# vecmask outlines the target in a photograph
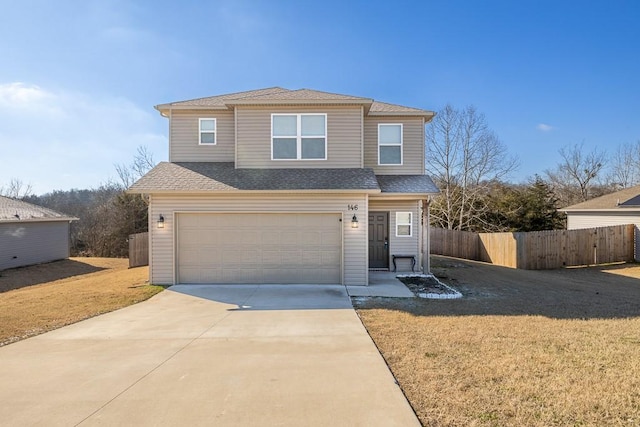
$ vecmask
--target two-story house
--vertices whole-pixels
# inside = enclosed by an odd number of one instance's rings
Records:
[[[314,283],[367,285],[369,269],[393,269],[393,255],[411,255],[422,266],[422,221],[428,207],[426,199],[439,191],[425,172],[424,126],[435,114],[430,111],[379,102],[371,99],[305,89],[293,90],[276,87],[158,105],[156,109],[169,120],[169,162],[162,162],[131,187],[130,192],[149,195],[150,281],[156,284],[196,283]],[[411,269],[412,259],[397,259],[398,269]]]

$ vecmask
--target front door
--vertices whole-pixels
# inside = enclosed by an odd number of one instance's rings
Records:
[[[389,268],[388,241],[388,220],[389,216],[388,212],[369,212],[369,268]]]

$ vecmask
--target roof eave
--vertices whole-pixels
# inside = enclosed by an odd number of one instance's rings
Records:
[[[130,189],[125,192],[131,194],[154,194],[167,195],[171,194],[178,195],[186,194],[191,195],[199,194],[204,195],[214,195],[239,194],[246,195],[251,194],[294,193],[307,194],[305,193],[319,194],[323,193],[342,194],[346,193],[353,194],[378,194],[382,191],[379,189],[278,189],[256,190],[241,190],[237,189],[221,190],[170,190],[158,189],[154,190],[148,189],[142,190]]]
[[[438,192],[433,192],[407,193],[382,192],[372,197],[377,198],[400,199],[410,199],[421,200],[427,197],[432,196],[439,194]]]
[[[229,109],[226,105],[211,105],[207,106],[201,105],[182,105],[164,104],[153,106],[164,117],[168,117],[167,113],[171,110],[220,110],[224,111]]]
[[[391,112],[375,111],[373,112],[369,111],[368,116],[382,117],[386,116],[401,117],[424,117],[426,123],[432,120],[435,114],[431,112]]]
[[[76,221],[80,218],[72,217],[64,217],[62,218],[36,218],[14,219],[0,219],[0,223],[5,224],[10,223],[45,222],[65,222]]]
[[[602,213],[607,212],[611,213],[628,212],[640,212],[640,207],[618,207],[614,208],[576,208],[578,209],[570,208],[566,208],[558,209],[559,212],[568,213]]]

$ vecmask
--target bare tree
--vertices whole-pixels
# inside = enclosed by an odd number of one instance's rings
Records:
[[[589,152],[584,152],[584,144],[577,144],[571,147],[562,147],[559,151],[562,160],[554,170],[549,170],[545,171],[550,183],[564,206],[579,202],[588,200],[591,196],[591,191],[595,184],[599,183],[601,177],[601,173],[606,164],[606,153],[595,148]]]
[[[607,182],[611,188],[627,188],[636,185],[640,182],[640,140],[633,144],[624,144],[619,146],[610,159],[610,165],[609,172],[607,176]]]
[[[141,146],[143,145],[137,147],[137,152],[132,163],[131,168],[134,171],[138,178],[146,174],[149,170],[153,168],[156,164],[153,158],[153,153],[150,152],[147,146]]]
[[[32,195],[33,193],[32,189],[32,185],[25,183],[19,179],[15,178],[12,178],[7,186],[0,186],[0,195],[16,199],[23,199]]]
[[[132,163],[128,165],[124,164],[114,164],[121,185],[124,189],[128,188],[151,169],[155,166],[155,162],[153,158],[153,155],[146,146],[138,146]]]
[[[447,104],[436,116],[426,130],[427,166],[430,174],[434,177],[442,192],[434,201],[432,208],[432,219],[434,224],[443,228],[465,230],[485,229],[491,225],[483,222],[484,215],[488,209],[486,198],[492,183],[504,178],[518,167],[518,160],[508,154],[505,146],[488,126],[485,116],[472,106],[459,110]]]

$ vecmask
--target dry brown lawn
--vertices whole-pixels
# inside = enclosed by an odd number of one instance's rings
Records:
[[[145,300],[162,290],[162,287],[149,285],[147,281],[148,277],[148,267],[128,268],[128,259],[96,258],[73,258],[66,260],[28,267],[7,270],[0,272],[0,346],[10,343]]]
[[[356,300],[359,314],[422,422],[426,426],[640,426],[640,265],[580,268],[546,271],[523,271],[441,257],[436,258],[433,270],[441,279],[462,291],[464,299],[455,300],[389,299],[384,298]]]

